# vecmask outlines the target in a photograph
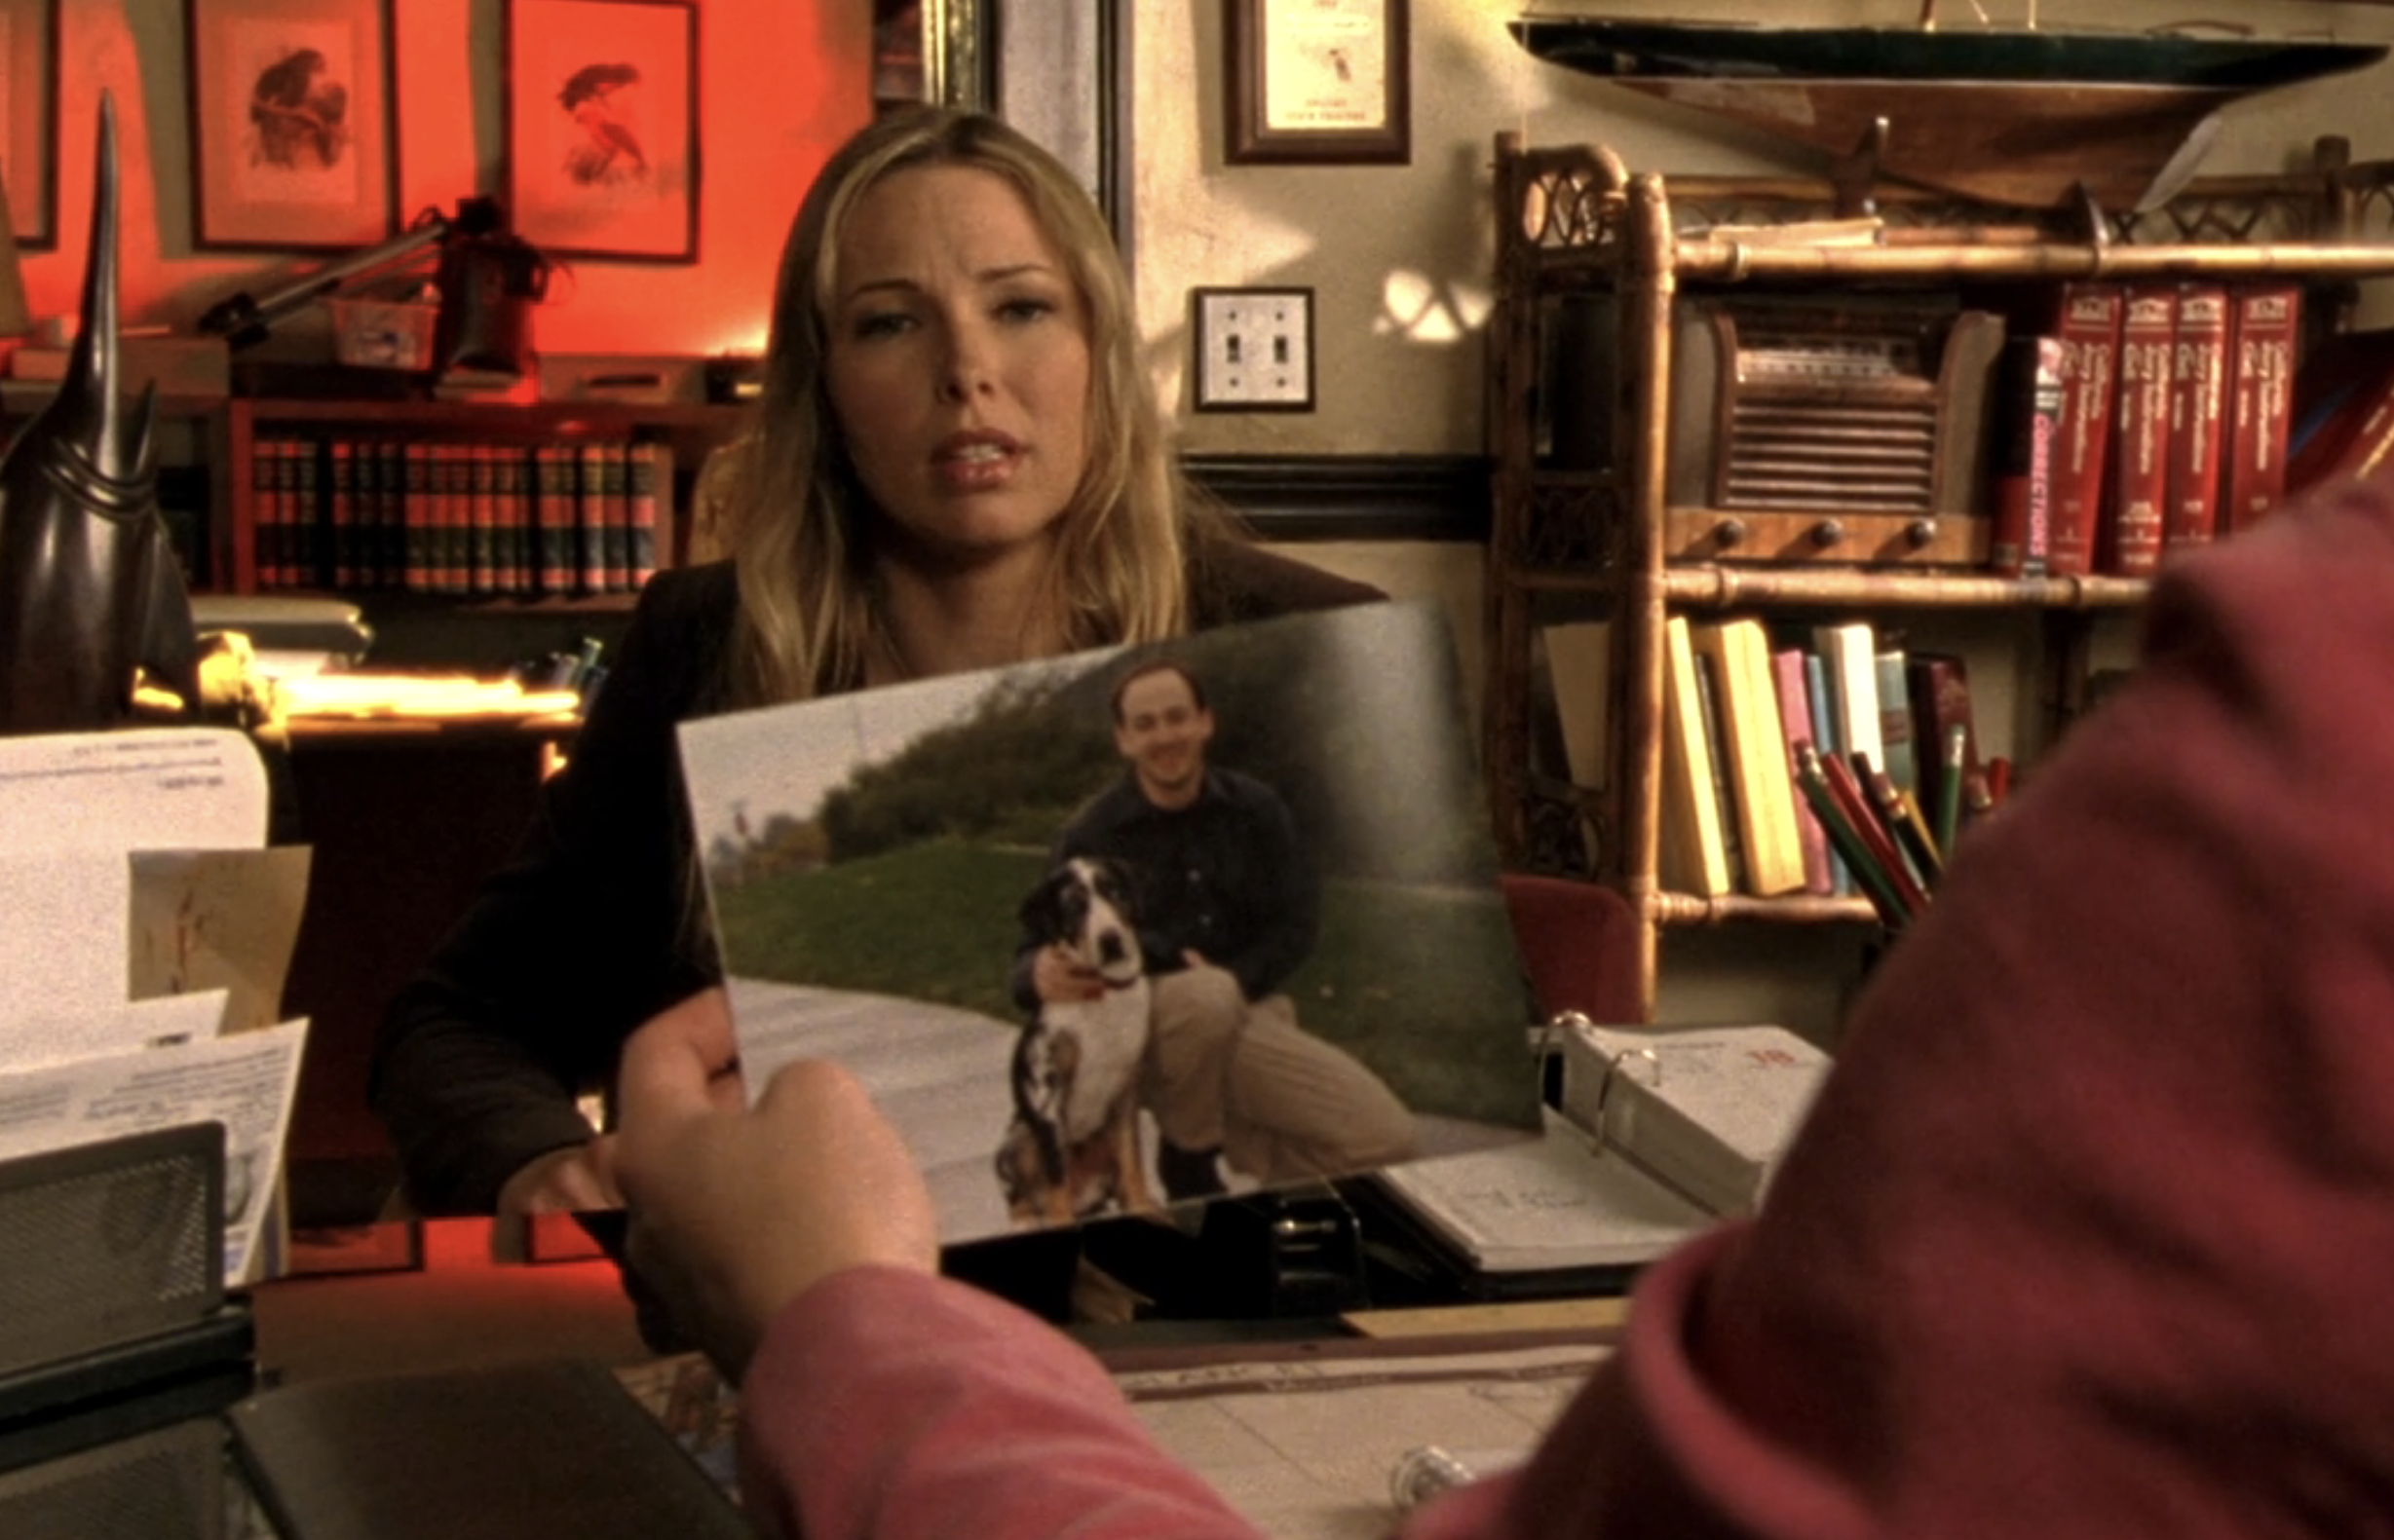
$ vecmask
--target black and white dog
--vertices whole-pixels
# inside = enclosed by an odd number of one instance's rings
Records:
[[[1019,1221],[1062,1221],[1099,1212],[1111,1204],[1126,1212],[1157,1207],[1146,1178],[1138,1135],[1137,1080],[1150,1034],[1150,989],[1135,925],[1132,875],[1120,862],[1073,857],[1052,869],[1020,907],[1026,934],[1043,945],[1058,945],[1104,983],[1104,994],[1093,999],[1045,1003],[1038,1009],[1016,1041],[1011,1073],[1014,1114],[994,1162],[1011,1216]]]

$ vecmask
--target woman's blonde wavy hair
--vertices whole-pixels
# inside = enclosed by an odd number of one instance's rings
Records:
[[[1189,545],[1206,533],[1169,449],[1154,393],[1141,368],[1132,296],[1110,231],[1090,197],[1051,155],[998,119],[975,113],[926,107],[884,118],[861,131],[827,162],[794,217],[779,272],[764,379],[753,429],[742,441],[725,491],[724,533],[736,565],[741,604],[726,685],[731,704],[772,704],[852,688],[859,683],[876,622],[871,564],[873,508],[850,465],[825,385],[826,320],[837,288],[841,232],[863,195],[893,173],[925,166],[969,167],[1001,175],[1023,197],[1036,222],[1059,251],[1086,308],[1091,363],[1087,425],[1088,464],[1062,516],[1049,596],[1068,650],[1156,639],[1187,628]]]

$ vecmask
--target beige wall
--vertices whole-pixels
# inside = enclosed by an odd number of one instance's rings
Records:
[[[1234,168],[1223,164],[1221,5],[1181,0],[1139,0],[1136,32],[1136,244],[1139,288],[1155,374],[1167,399],[1186,406],[1188,289],[1197,285],[1290,284],[1316,290],[1319,409],[1311,414],[1202,414],[1187,419],[1187,443],[1205,453],[1477,453],[1483,441],[1481,325],[1490,304],[1490,165],[1497,131],[1520,129],[1535,142],[1604,141],[1637,169],[1689,172],[1818,165],[1757,133],[1537,61],[1513,44],[1502,22],[1525,11],[1746,20],[1898,22],[1918,13],[1914,0],[1754,4],[1720,0],[1412,0],[1413,162],[1400,168]],[[2305,159],[2314,133],[2346,132],[2362,158],[2394,155],[2394,120],[2375,108],[2394,84],[2394,68],[2386,66],[2253,98],[2236,106],[2205,170],[2275,170]],[[2168,5],[2126,0],[2070,5],[2048,0],[2039,11],[2048,25],[2074,16],[2109,25],[2154,25],[2193,14],[2271,31],[2394,37],[2394,12],[2378,6],[2313,4]],[[1969,21],[1970,0],[1944,0],[1939,13],[1950,28]],[[1995,17],[2025,15],[2027,0],[1978,0]]]
[[[1524,9],[1748,20],[1765,9],[1745,0],[1551,0],[1536,7],[1500,0],[1413,0],[1413,163],[1398,168],[1285,169],[1224,165],[1219,4],[1140,0],[1137,28],[1137,275],[1153,371],[1166,399],[1186,410],[1187,291],[1197,285],[1283,284],[1313,287],[1317,301],[1317,411],[1311,414],[1185,414],[1185,442],[1201,452],[1226,454],[1480,453],[1484,438],[1482,324],[1489,308],[1493,135],[1516,128],[1537,143],[1591,140],[1611,144],[1634,169],[1688,172],[1817,167],[1761,135],[1539,62],[1514,46],[1501,23]],[[1668,1023],[1771,1019],[1831,1040],[1860,957],[1856,930],[1735,925],[1666,934],[1657,1018]],[[2253,98],[2233,109],[2203,169],[2216,172],[2282,170],[2305,163],[2314,134],[2346,132],[2360,158],[2394,156],[2394,122],[2380,112],[2394,70],[2386,67]],[[1446,600],[1469,669],[1480,666],[1480,558],[1474,545],[1402,545],[1307,547],[1306,554],[1407,595]],[[2038,702],[2010,687],[2033,635],[1982,618],[1938,640],[1965,647],[1995,738],[2023,732]],[[2211,8],[2242,24],[2266,10],[2273,29],[2381,39],[2394,35],[2394,11],[2376,7],[2295,4]],[[1770,5],[1772,19],[1899,23],[1917,12],[1910,0]],[[2121,25],[2124,0],[2086,5],[2044,4],[2042,17]],[[2106,657],[2123,657],[2131,629],[2124,620],[2104,635]],[[2024,0],[1981,0],[1997,17],[2021,15]],[[1967,22],[1968,0],[1946,0],[1946,25]],[[2145,25],[2200,8],[2151,5]]]

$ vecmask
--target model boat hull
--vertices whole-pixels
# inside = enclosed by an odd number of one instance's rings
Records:
[[[1999,205],[2041,208],[2074,198],[2079,187],[2105,208],[2131,207],[2146,199],[2208,117],[2241,94],[2224,88],[2156,86],[2115,87],[2034,86],[1993,83],[1919,84],[1900,81],[1731,81],[1636,78],[1619,82],[1633,90],[1756,126],[1823,151],[1843,156],[1870,145],[1878,170],[1898,179]]]
[[[2389,50],[2376,44],[2074,33],[1909,31],[1881,28],[1777,28],[1525,18],[1510,24],[1515,39],[1535,56],[1648,94],[1755,126],[1837,156],[1869,149],[1880,171],[1898,179],[1999,204],[2043,207],[2073,198],[2080,187],[2106,207],[2129,207],[2147,197],[2165,172],[2184,169],[2200,127],[2219,109],[2255,93],[2377,62]]]

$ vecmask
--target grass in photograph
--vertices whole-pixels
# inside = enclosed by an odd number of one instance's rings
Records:
[[[1531,1013],[1502,902],[1493,889],[1337,880],[1325,884],[1320,934],[1311,957],[1287,983],[1303,1027],[1362,1056],[1409,1106],[1449,1115],[1514,1124],[1530,1113],[1524,1027]],[[758,879],[719,894],[725,956],[741,976],[914,998],[973,1010],[1009,1024],[1021,1017],[1009,992],[1010,964],[1019,939],[1017,908],[1045,869],[1043,851],[942,840],[810,872]]]

